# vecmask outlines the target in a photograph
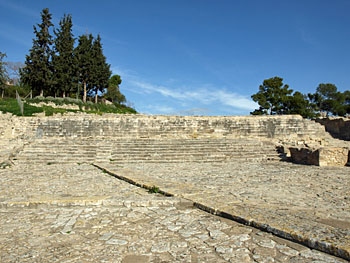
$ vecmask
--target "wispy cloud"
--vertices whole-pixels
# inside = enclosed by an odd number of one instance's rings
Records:
[[[231,107],[240,109],[245,110],[253,110],[257,105],[251,99],[233,92],[231,92],[225,89],[218,89],[206,87],[194,88],[171,88],[159,85],[155,85],[148,83],[137,81],[130,81],[134,88],[138,88],[136,92],[142,93],[146,94],[157,93],[162,96],[171,98],[176,100],[185,101],[189,102],[190,101],[206,105],[218,103]]]
[[[29,48],[32,43],[31,40],[31,38],[30,38],[23,37],[28,35],[28,37],[29,37],[28,32],[25,31],[13,26],[9,24],[0,24],[0,37],[9,41],[17,43],[25,47],[27,47]]]
[[[258,105],[253,101],[251,99],[233,92],[230,92],[226,90],[219,90],[213,94],[212,95],[219,101],[223,104],[229,106],[236,108],[247,110],[251,110],[256,109]]]
[[[38,17],[38,13],[34,10],[23,5],[17,4],[11,1],[0,1],[0,6],[4,7],[3,8],[2,12],[5,12],[4,8],[5,9],[11,9],[11,10],[16,12],[19,15],[23,15],[31,17]]]
[[[316,39],[311,32],[309,32],[304,28],[299,28],[298,32],[301,40],[308,45],[313,46],[311,47],[316,47],[320,44],[319,43]]]
[[[159,86],[144,82],[133,80],[129,81],[133,86],[137,88],[137,92],[138,91],[145,94],[156,93],[166,97],[170,97],[174,99],[183,100],[188,96],[187,92],[182,92],[168,88],[163,86]]]
[[[215,87],[210,84],[206,84],[191,86],[187,84],[179,83],[179,81],[173,80],[169,81],[164,85],[155,84],[150,81],[146,81],[135,72],[130,70],[114,67],[112,70],[113,74],[121,75],[122,79],[121,88],[128,92],[130,96],[139,101],[134,101],[136,108],[140,109],[143,113],[181,115],[198,115],[217,114],[218,108],[226,113],[233,112],[240,114],[247,114],[257,108],[258,106],[251,98],[232,91],[224,87]],[[128,101],[131,98],[127,96]]]

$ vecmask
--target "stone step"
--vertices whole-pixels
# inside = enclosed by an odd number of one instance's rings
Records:
[[[125,162],[162,162],[216,161],[239,160],[256,160],[258,161],[279,159],[274,145],[270,142],[255,140],[242,140],[236,139],[232,140],[222,139],[205,140],[191,139],[150,140],[146,139],[122,140],[55,140],[44,139],[35,141],[31,144],[26,146],[14,159],[18,161],[42,162],[51,163],[76,162],[109,161],[122,163]]]
[[[86,149],[81,149],[79,145],[73,145],[62,147],[56,147],[55,145],[45,146],[40,146],[28,147],[18,155],[27,154],[36,154],[41,152],[45,154],[51,154],[64,153],[70,155],[74,155],[82,153],[87,154],[98,154],[102,155],[111,153],[112,155],[119,154],[136,154],[141,152],[155,154],[166,154],[189,153],[193,152],[194,153],[200,152],[201,154],[220,153],[227,153],[231,154],[240,153],[268,153],[275,152],[274,147],[270,146],[248,146],[244,145],[236,146],[229,145],[223,146],[211,146],[206,145],[190,146],[181,146],[167,145],[159,146],[150,145],[146,146],[138,145],[123,146],[119,145],[113,145],[107,148],[102,149],[99,147],[96,149],[92,148]]]
[[[280,158],[276,155],[272,154],[207,154],[195,153],[173,154],[141,154],[143,153],[137,154],[109,155],[69,155],[62,153],[60,154],[54,154],[50,155],[46,154],[31,154],[21,155],[14,158],[14,160],[54,160],[58,159],[62,160],[64,159],[71,160],[79,160],[83,161],[88,159],[91,160],[96,159],[109,161],[110,160],[130,160],[134,159],[141,160],[148,160],[152,159],[163,160],[179,160],[214,159],[236,160],[250,158],[272,160]]]
[[[190,162],[195,163],[220,163],[230,161],[237,161],[241,162],[245,161],[250,163],[254,162],[258,163],[267,161],[266,159],[260,158],[248,158],[233,160],[222,158],[202,159],[198,158],[194,160],[190,159],[185,160],[183,158],[179,159],[131,159],[117,160],[107,161],[114,164],[122,165],[128,163],[128,164],[132,163],[136,163],[140,164],[145,163],[186,163]],[[37,165],[48,164],[46,165],[56,164],[60,164],[65,165],[63,164],[80,163],[95,163],[93,162],[106,163],[105,159],[99,160],[101,159],[59,159],[61,160],[53,159],[42,159],[38,160],[14,160],[13,163],[16,164],[25,162]]]

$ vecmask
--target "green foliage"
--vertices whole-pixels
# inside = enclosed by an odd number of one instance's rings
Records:
[[[52,37],[50,33],[50,29],[53,25],[51,21],[52,17],[49,12],[48,8],[42,9],[41,15],[42,23],[37,25],[38,28],[34,26],[34,31],[35,37],[33,40],[33,45],[29,52],[29,55],[26,56],[25,67],[20,70],[21,80],[24,84],[28,84],[32,87],[34,94],[38,94],[43,95],[45,90],[46,95],[52,94],[52,79],[53,73],[51,61],[52,57],[52,46],[53,42]]]
[[[287,96],[287,98],[285,102],[285,109],[284,114],[297,114],[302,116],[305,118],[312,118],[316,117],[316,115],[313,110],[306,96],[301,93],[297,91],[291,96]]]
[[[149,193],[156,194],[160,192],[160,191],[159,187],[155,186],[153,186],[149,188],[148,191]]]
[[[28,104],[29,103],[24,103],[24,112],[23,110],[24,116],[33,116],[35,114],[39,113],[44,112],[44,109],[43,108],[39,108]],[[21,113],[19,111],[19,114],[15,114],[18,116],[20,116]]]
[[[62,19],[59,24],[60,28],[54,31],[56,37],[54,41],[54,49],[55,53],[53,55],[52,62],[55,73],[53,76],[53,80],[55,89],[55,95],[62,95],[64,98],[67,94],[77,92],[77,76],[77,62],[76,58],[73,53],[74,49],[74,44],[75,40],[72,31],[72,19],[71,15],[65,15]]]
[[[93,38],[92,34],[88,34],[90,35],[84,35],[80,36],[78,42],[78,46],[75,48],[74,53],[77,58],[78,64],[77,62],[78,71],[77,75],[79,76],[79,82],[82,83],[83,87],[83,102],[86,102],[87,96],[87,86],[92,80],[92,76],[90,72],[93,66],[92,47]]]
[[[347,115],[348,113],[350,116],[350,90],[348,90],[344,92],[345,101],[344,102],[344,107]]]
[[[98,93],[103,93],[108,86],[108,82],[111,74],[110,65],[106,63],[106,58],[103,54],[102,46],[101,42],[101,38],[99,34],[95,40],[91,34],[89,35],[83,35],[79,37],[79,41],[78,45],[75,50],[75,54],[77,58],[78,62],[78,70],[79,80],[83,85],[83,100],[85,103],[88,95],[95,96],[95,103],[97,103]]]
[[[110,65],[106,63],[106,58],[103,54],[101,39],[100,35],[97,35],[97,37],[93,42],[92,47],[92,51],[91,49],[93,59],[92,68],[90,69],[90,73],[92,76],[91,82],[89,84],[89,93],[95,95],[95,103],[97,103],[97,99],[99,91],[100,93],[104,92],[104,89],[108,87],[108,82],[111,75],[110,66]]]
[[[338,92],[337,88],[334,84],[328,83],[321,83],[317,88],[315,94],[308,94],[308,96],[313,108],[317,112],[324,112],[327,116],[331,115],[340,116],[344,116],[350,113],[349,107],[350,101],[349,97],[350,91],[345,91],[344,93]]]
[[[1,52],[0,53],[0,87],[3,88],[7,80],[7,76],[5,66],[5,62],[4,64],[3,60],[6,56],[6,54]]]
[[[75,93],[76,98],[80,97],[82,88],[83,97],[83,101],[86,102],[88,96],[94,96],[96,104],[98,101],[98,95],[102,95],[108,89],[108,82],[111,75],[110,65],[106,62],[107,60],[103,53],[101,38],[99,34],[95,39],[92,34],[79,36],[77,46],[75,47],[75,39],[72,33],[72,28],[73,24],[71,15],[64,15],[59,24],[59,28],[53,31],[55,38],[50,35],[50,29],[53,25],[51,22],[51,15],[46,7],[41,13],[42,23],[37,25],[34,29],[35,38],[33,40],[33,45],[26,57],[25,65],[20,71],[21,83],[31,87],[35,96],[63,96],[61,97],[71,96]],[[125,101],[125,97],[119,93],[117,97],[117,101]]]
[[[263,84],[259,88],[259,92],[251,96],[254,101],[258,103],[260,107],[250,114],[256,115],[267,114],[283,114],[286,110],[286,102],[287,104],[289,99],[288,96],[294,91],[290,89],[288,85],[283,85],[283,79],[279,77],[274,77],[269,79],[264,80]]]
[[[2,94],[1,98],[15,98],[16,96],[16,90],[21,97],[25,97],[29,95],[27,94],[30,94],[30,90],[28,87],[24,86],[17,86],[5,85]]]
[[[126,102],[126,99],[124,95],[120,92],[119,87],[122,81],[120,76],[118,75],[114,75],[109,79],[108,84],[107,93],[103,96],[107,99],[111,101],[116,104],[121,104]]]
[[[34,103],[38,103],[42,102],[47,103],[51,102],[55,104],[56,105],[60,105],[71,104],[78,105],[78,106],[83,104],[82,100],[68,97],[62,98],[55,98],[50,96],[46,97],[38,96],[31,99],[27,99],[27,102]]]
[[[6,71],[5,64],[3,61],[3,60],[6,56],[6,54],[0,52],[0,82],[1,98],[5,97],[4,96],[5,89],[6,87],[6,83],[8,79],[8,75]]]
[[[11,113],[18,116],[22,116],[19,106],[16,99],[1,99],[0,102],[0,111],[4,112],[5,113]],[[33,106],[32,106],[26,103],[24,103],[24,116],[32,116],[33,114],[43,112],[43,110],[44,109]]]
[[[133,109],[123,105],[118,106],[112,105],[107,105],[99,103],[95,103],[89,102],[84,104],[81,100],[77,100],[72,98],[46,98],[38,96],[32,99],[26,99],[24,103],[24,116],[32,116],[35,114],[44,112],[46,116],[51,116],[54,114],[63,114],[69,112],[85,112],[91,114],[101,114],[105,113],[124,114],[133,114],[138,113]],[[12,98],[13,99],[0,99],[0,111],[11,113],[18,116],[22,116],[20,109],[18,105],[17,100]],[[37,104],[42,102],[47,103],[53,103],[57,105],[61,105],[63,107],[58,108],[47,105],[36,106],[32,104]],[[79,110],[68,109],[64,108],[64,104],[74,104],[78,106]]]
[[[253,115],[280,114],[298,114],[306,118],[316,118],[321,112],[325,112],[327,115],[331,114],[337,116],[344,116],[350,113],[350,91],[340,92],[337,91],[337,87],[333,84],[328,83],[326,84],[319,84],[314,94],[308,93],[310,94],[305,95],[297,91],[292,94],[293,90],[289,89],[288,85],[283,85],[283,79],[278,77],[268,79],[264,80],[263,85],[260,85],[259,92],[251,96],[253,100],[259,104],[259,108],[250,113]]]
[[[107,113],[124,114],[129,113],[133,114],[137,113],[135,110],[129,107],[122,105],[108,105],[101,103],[95,103],[89,102],[85,104],[85,111],[88,113],[93,113],[98,114]]]

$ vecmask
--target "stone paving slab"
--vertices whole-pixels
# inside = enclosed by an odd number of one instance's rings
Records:
[[[298,165],[284,162],[246,163],[227,162],[214,164],[202,163],[185,163],[176,165],[143,163],[131,165],[115,166],[111,163],[99,165],[114,174],[121,175],[138,183],[150,186],[155,185],[164,191],[179,197],[193,201],[200,208],[217,215],[223,216],[297,242],[322,251],[350,260],[350,171],[348,167],[323,167]]]
[[[193,206],[193,202],[179,197],[168,197],[158,194],[150,194],[147,190],[117,179],[89,164],[51,165],[36,166],[25,164],[18,164],[9,168],[0,170],[0,262],[134,262],[274,262],[347,262],[342,259],[311,249],[248,226],[243,225],[202,211]],[[150,178],[147,172],[144,178]]]

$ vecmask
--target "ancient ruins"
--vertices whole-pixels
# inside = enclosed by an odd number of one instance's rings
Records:
[[[0,233],[2,244],[6,244],[0,251],[2,262],[10,262],[15,259],[24,262],[32,262],[28,258],[51,252],[59,262],[65,259],[61,254],[69,243],[73,247],[71,259],[91,258],[99,261],[103,253],[107,262],[116,255],[115,262],[273,262],[269,258],[281,262],[307,262],[311,259],[327,262],[344,262],[350,259],[350,179],[350,143],[347,136],[350,132],[346,120],[334,127],[331,121],[307,120],[299,116],[239,116],[217,117],[189,116],[107,115],[100,116],[83,114],[57,116],[15,117],[10,114],[0,114],[0,141],[1,212],[9,216],[2,224],[11,223],[19,232],[6,230]],[[11,221],[11,214],[15,218],[25,217],[28,222],[36,222],[30,211],[25,215],[23,208],[43,215],[40,220],[54,226],[30,231],[38,233],[37,240],[50,243],[49,238],[51,234],[66,244],[59,249],[60,253],[53,253],[52,246],[36,250],[35,245],[21,245],[16,256],[7,254],[11,241],[19,238],[20,226]],[[141,213],[140,206],[146,218],[155,211],[160,214],[145,228],[152,229],[156,221],[168,230],[164,234],[168,238],[176,234],[178,241],[166,241],[154,232],[148,233],[148,237],[134,231],[143,224],[142,217],[136,219],[136,214]],[[79,241],[88,231],[91,235],[90,243],[98,244],[94,255],[79,254],[83,248],[70,242],[69,235]],[[206,222],[196,211],[211,214],[230,221],[220,221],[220,230],[206,226],[207,236],[195,222]],[[135,220],[141,225],[129,225],[131,221],[116,224],[113,220],[123,220],[120,216],[112,216],[109,212],[118,207],[120,212],[127,208],[125,216],[135,215]],[[138,198],[130,195],[138,186],[150,192],[156,192],[156,196],[140,192]],[[194,219],[185,226],[177,220],[186,214]],[[113,191],[112,185],[124,180],[122,187]],[[60,208],[65,209],[66,217],[62,218],[57,214]],[[108,220],[98,220],[103,210],[108,216]],[[130,227],[128,232],[120,229],[119,224]],[[96,217],[95,228],[87,220]],[[116,235],[117,231],[123,232],[124,237]],[[238,222],[238,226],[233,227],[230,222]],[[30,239],[30,234],[20,240]],[[215,220],[202,224],[214,224]],[[227,229],[236,229],[231,234]],[[34,252],[28,257],[29,249]],[[173,219],[168,218],[174,211]],[[146,238],[154,235],[151,241]],[[107,253],[105,247],[112,249]],[[158,221],[159,217],[166,221]]]

